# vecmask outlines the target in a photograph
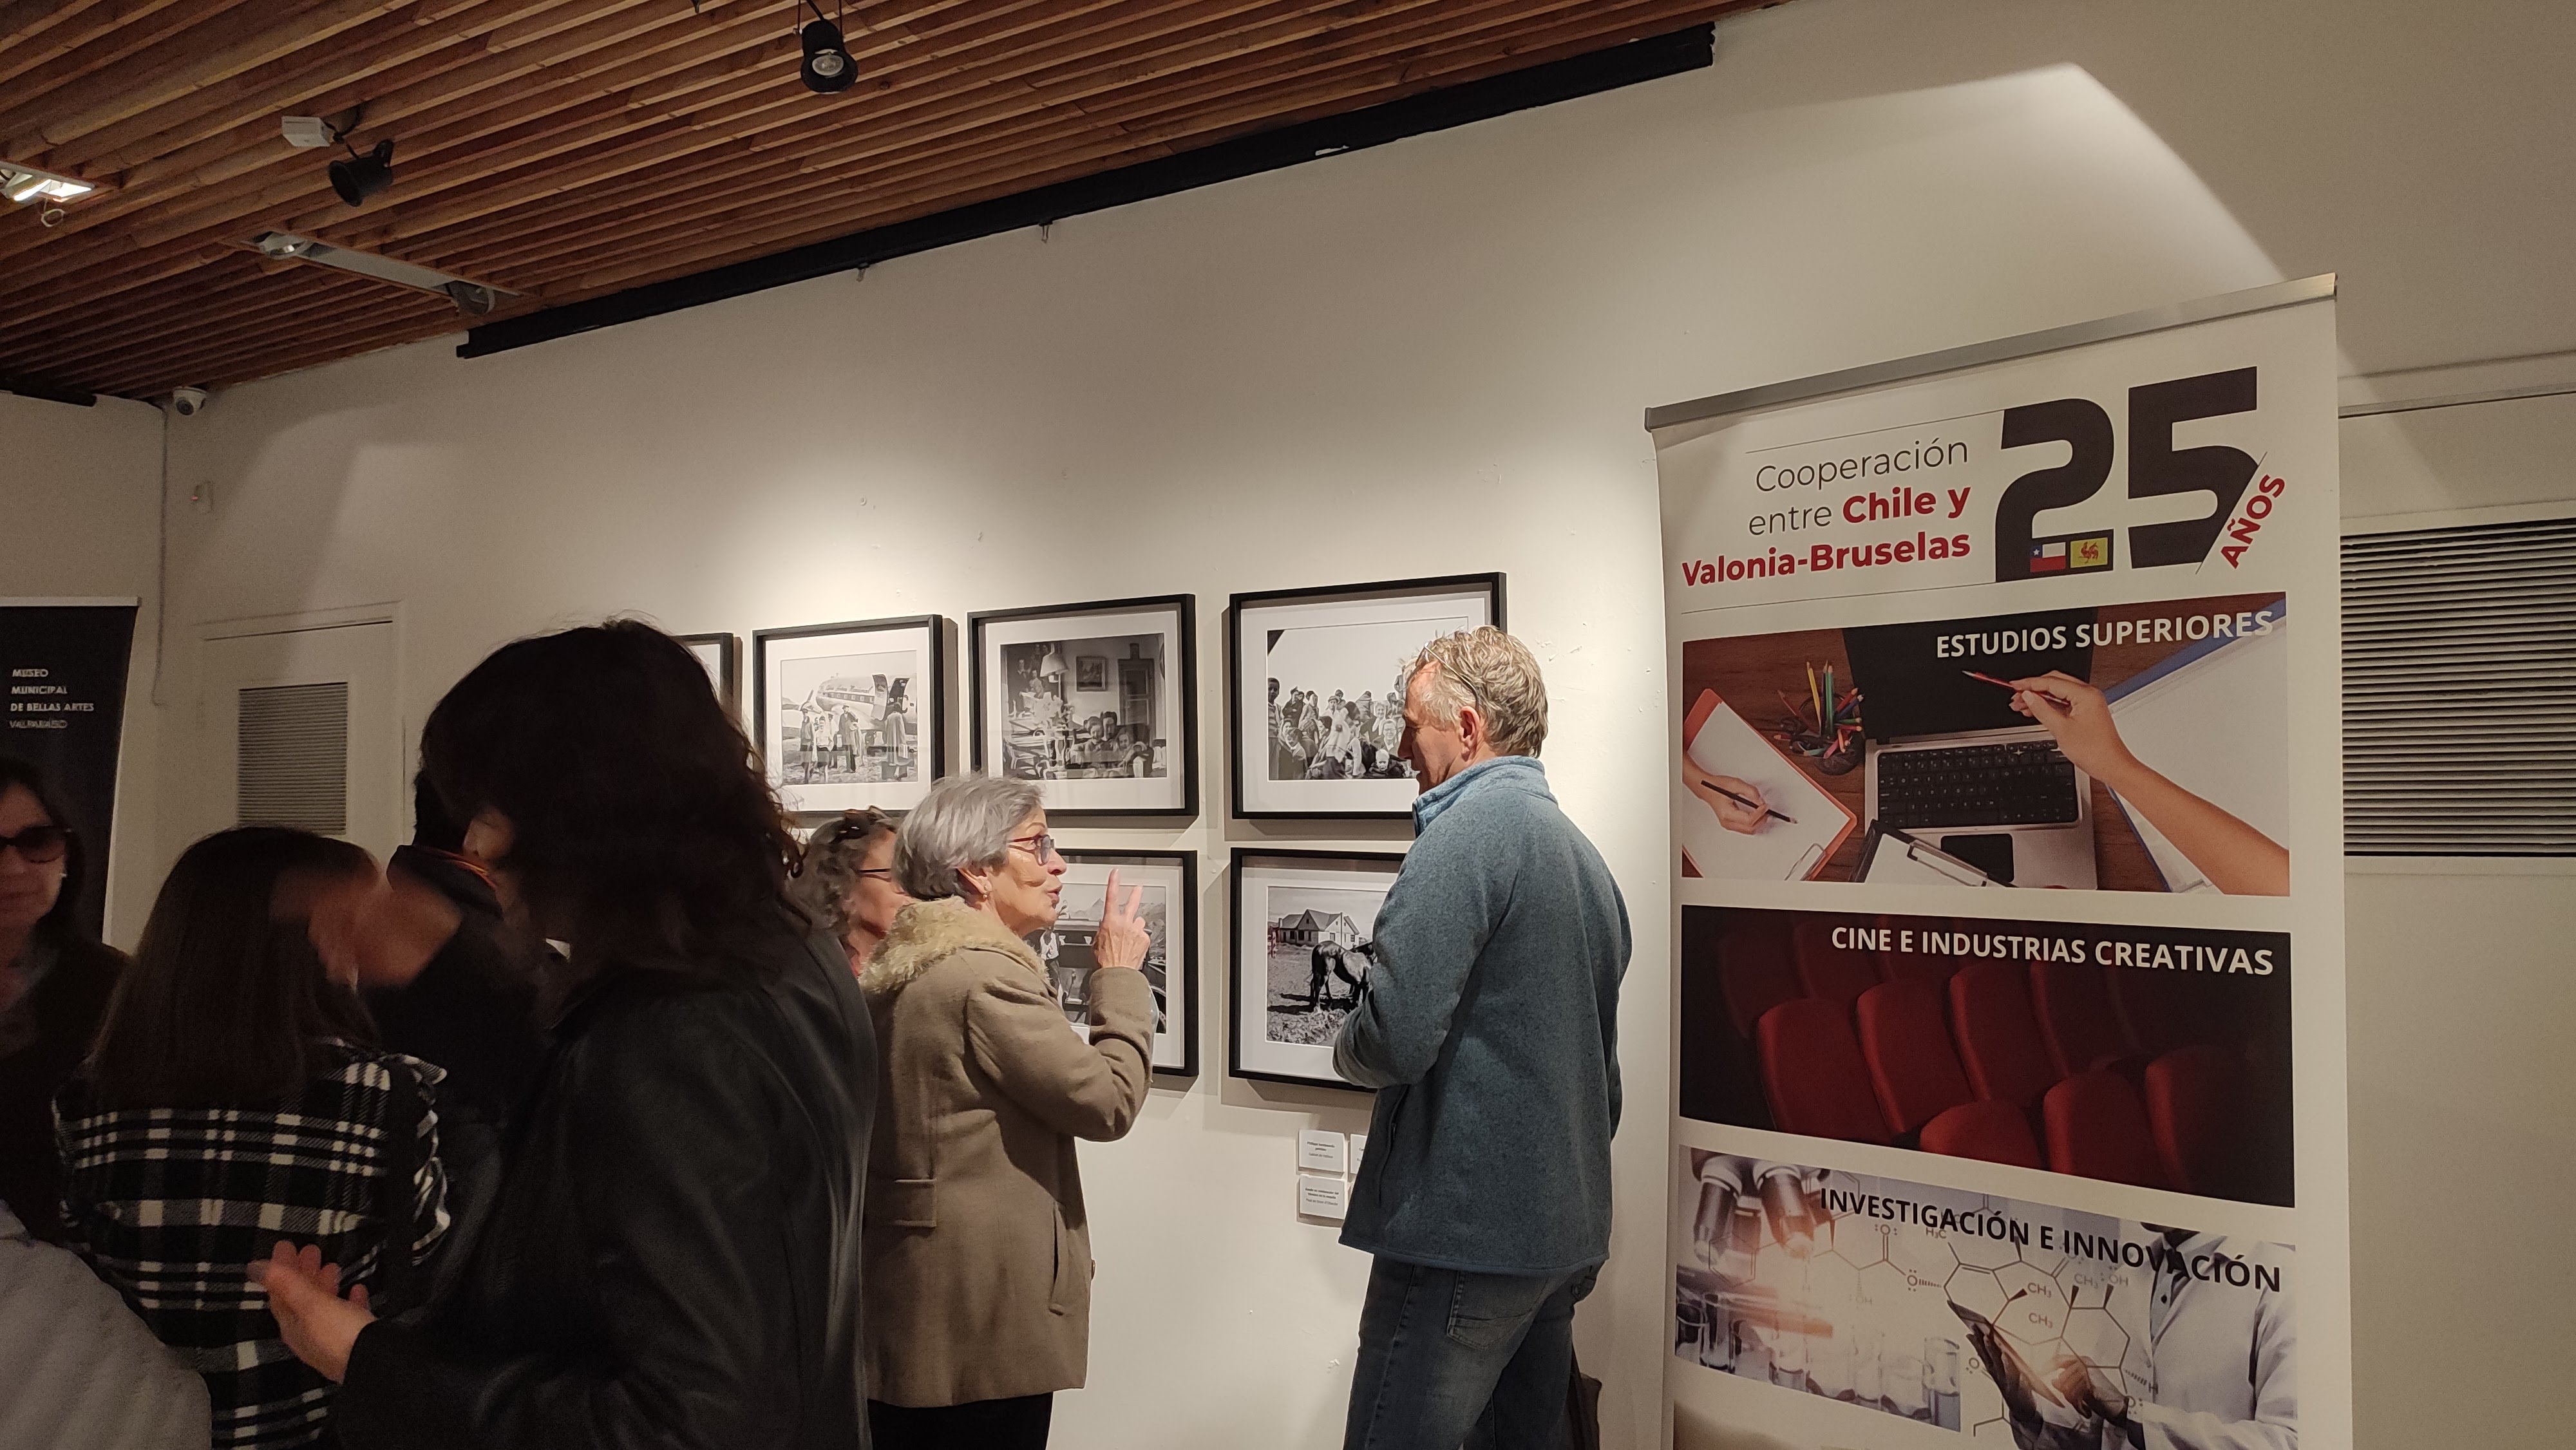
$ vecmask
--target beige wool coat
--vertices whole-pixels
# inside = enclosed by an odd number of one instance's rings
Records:
[[[1150,1086],[1152,1000],[1142,972],[1102,969],[1094,983],[1093,1032],[1087,1043],[1068,1025],[1051,979],[1035,952],[993,918],[951,898],[907,906],[860,978],[877,1034],[882,1079],[870,1156],[862,1242],[869,1397],[903,1407],[936,1407],[1080,1388],[1085,1379],[1092,1263],[1074,1139],[1116,1140],[1131,1128]]]

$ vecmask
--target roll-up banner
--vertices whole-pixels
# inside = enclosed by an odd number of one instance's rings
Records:
[[[102,931],[125,693],[137,604],[133,599],[0,599],[0,680],[6,680],[6,710],[0,717],[0,754],[29,762],[40,771],[70,820],[58,822],[75,832],[85,876],[78,908],[84,929],[94,935]]]
[[[2334,293],[2328,277],[1650,411],[1660,468],[1668,616],[1676,963],[1668,1390],[1678,1450],[1943,1446],[1968,1438],[2041,1450],[2350,1444]]]

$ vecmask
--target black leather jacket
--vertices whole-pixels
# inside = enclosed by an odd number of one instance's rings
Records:
[[[421,1327],[379,1321],[359,1335],[332,1420],[348,1450],[734,1450],[863,1450],[867,1445],[858,1277],[862,1187],[875,1099],[876,1055],[869,1015],[838,951],[783,924],[749,937],[740,950],[774,969],[768,983],[714,983],[702,975],[634,968],[610,970],[576,992],[556,1023],[540,1077],[513,1117],[498,1200],[452,1294]]]

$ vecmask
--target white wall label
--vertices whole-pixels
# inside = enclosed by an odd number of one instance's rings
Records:
[[[1297,1187],[1297,1211],[1302,1216],[1340,1222],[1346,1217],[1348,1192],[1347,1183],[1344,1177],[1299,1173]]]
[[[1328,1130],[1301,1129],[1298,1136],[1298,1165],[1300,1169],[1323,1173],[1341,1174],[1347,1171],[1351,1160],[1346,1135]]]

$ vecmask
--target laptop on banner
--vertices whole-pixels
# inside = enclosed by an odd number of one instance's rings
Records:
[[[1955,621],[1850,628],[1842,631],[1866,732],[1865,819],[1933,846],[2000,883],[2025,887],[2096,888],[2091,781],[2060,752],[2046,730],[2011,708],[2011,691],[1973,678],[1970,671],[2010,680],[2057,670],[2089,681],[2093,651],[2075,640],[2096,615],[2088,609]]]

